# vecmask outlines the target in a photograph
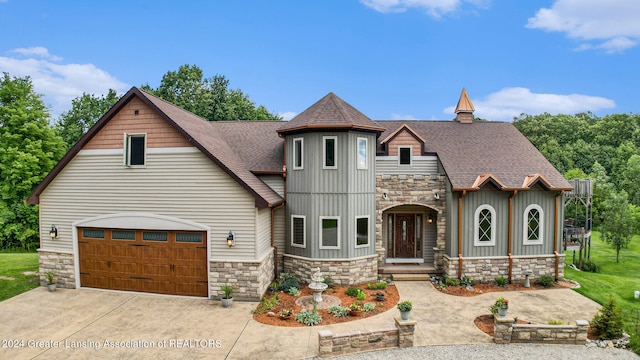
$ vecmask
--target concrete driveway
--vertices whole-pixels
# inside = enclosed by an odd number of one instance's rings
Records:
[[[318,352],[318,330],[328,329],[336,333],[392,326],[398,313],[394,310],[369,318],[338,325],[291,328],[268,326],[253,321],[250,311],[258,304],[249,302],[234,302],[232,309],[222,308],[219,301],[204,299],[115,292],[86,289],[60,289],[52,293],[41,287],[0,303],[0,359],[85,359],[89,358],[148,359],[244,359],[267,358],[299,359],[316,357]],[[484,294],[473,297],[453,297],[438,292],[428,282],[397,282],[397,287],[402,299],[414,301],[413,317],[417,322],[414,346],[458,344],[491,343],[492,338],[478,330],[472,322],[475,317],[488,313],[488,306],[500,295],[510,299],[510,314],[535,322],[545,323],[553,319],[573,322],[577,319],[590,320],[599,308],[598,304],[568,289]]]

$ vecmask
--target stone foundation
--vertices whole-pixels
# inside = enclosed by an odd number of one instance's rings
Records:
[[[494,342],[499,344],[518,343],[564,344],[579,345],[585,345],[587,338],[587,331],[589,324],[586,320],[576,320],[576,325],[554,325],[532,324],[513,324],[514,319],[510,317],[502,318],[494,316]]]
[[[319,355],[321,358],[341,355],[359,352],[371,351],[397,347],[404,348],[413,346],[413,336],[415,329],[416,321],[411,320],[402,322],[399,318],[395,318],[395,326],[377,330],[366,330],[356,331],[340,334],[334,334],[329,330],[321,330],[318,332],[319,338]]]
[[[213,299],[221,299],[222,295],[221,288],[224,284],[231,284],[234,288],[232,295],[234,299],[238,300],[253,301],[259,301],[274,277],[274,270],[273,265],[274,253],[272,248],[268,254],[260,260],[254,261],[231,261],[233,260],[210,261],[210,271],[209,275],[210,297]]]
[[[50,271],[54,273],[55,281],[58,287],[65,288],[75,288],[76,283],[74,263],[74,258],[72,253],[58,252],[48,250],[38,249],[39,265],[39,271],[40,283],[43,287],[47,285],[46,273]]]
[[[334,284],[344,286],[354,285],[376,281],[378,276],[378,260],[377,255],[373,255],[352,259],[311,259],[293,255],[284,254],[284,272],[297,274],[299,282],[310,283],[313,274],[316,268],[320,268],[321,274],[325,277],[330,277]]]
[[[475,280],[492,280],[499,276],[508,277],[509,271],[509,256],[501,256],[499,257],[467,258],[463,258],[463,275]],[[525,277],[522,273],[525,270],[530,270],[534,273],[529,276],[530,281],[534,281],[544,275],[555,276],[555,255],[540,255],[536,256],[514,256],[512,259],[512,281],[524,281]],[[449,277],[458,278],[459,257],[452,258],[445,255],[443,258],[444,270],[444,274]],[[558,278],[562,279],[564,275],[564,253],[558,257],[558,265],[559,271]]]

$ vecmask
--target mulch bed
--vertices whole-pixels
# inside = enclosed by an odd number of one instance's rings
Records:
[[[318,309],[317,312],[322,318],[322,322],[318,325],[327,325],[347,322],[377,315],[395,307],[399,300],[399,295],[395,285],[389,285],[386,290],[368,290],[365,285],[354,286],[361,289],[368,295],[361,303],[371,302],[376,305],[375,310],[368,312],[359,312],[357,316],[351,316],[344,318],[338,318],[328,313],[326,309]],[[295,301],[302,296],[313,295],[313,293],[306,284],[301,284],[300,295],[295,296],[282,292],[277,293],[279,299],[274,308],[269,310],[275,316],[270,316],[268,312],[260,313],[255,312],[253,316],[254,320],[267,325],[294,327],[301,327],[305,325],[295,320],[295,315],[286,320],[279,318],[283,309],[292,310],[296,314],[300,312],[303,308],[296,304]],[[359,301],[354,297],[347,296],[345,292],[348,287],[340,286],[330,286],[322,295],[330,295],[340,299],[341,303],[340,305],[348,307],[354,302]],[[385,300],[381,302],[376,301],[375,294],[378,291],[385,293]],[[266,294],[265,297],[270,298],[275,295]]]
[[[542,286],[532,282],[530,288],[525,288],[522,283],[517,283],[507,284],[504,288],[499,286],[494,283],[478,283],[473,285],[473,290],[468,290],[463,286],[448,286],[442,290],[437,284],[432,284],[436,289],[441,292],[449,295],[469,297],[491,292],[518,291],[528,291],[546,289]],[[575,286],[575,283],[567,281],[559,281],[554,283],[549,289],[566,288],[571,288]]]

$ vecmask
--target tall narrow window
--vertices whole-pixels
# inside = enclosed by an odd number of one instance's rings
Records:
[[[398,148],[399,158],[399,164],[402,165],[411,165],[412,149],[411,147],[400,147]]]
[[[495,246],[495,234],[496,214],[494,208],[489,205],[481,205],[476,210],[474,218],[474,246]]]
[[[366,138],[359,138],[361,137],[357,138],[357,169],[366,169],[368,168],[367,153],[367,147],[368,139]]]
[[[543,243],[543,213],[542,208],[538,205],[532,204],[527,207],[524,212],[524,216],[525,224],[524,222],[523,241],[523,245],[538,245]]]
[[[320,249],[339,249],[340,247],[339,217],[325,217],[321,216],[320,219],[321,226],[320,231]]]
[[[323,151],[324,155],[323,162],[323,169],[337,169],[337,136],[324,136],[323,139]]]
[[[356,217],[356,247],[364,247],[369,246],[369,216],[363,216],[359,217]]]
[[[303,138],[295,138],[293,141],[294,150],[293,159],[293,169],[296,170],[303,169]]]
[[[144,166],[146,158],[146,134],[125,134],[125,166]]]
[[[291,224],[291,245],[295,247],[299,247],[303,248],[306,247],[306,239],[305,232],[306,234],[305,223],[305,216],[296,215],[292,215]]]

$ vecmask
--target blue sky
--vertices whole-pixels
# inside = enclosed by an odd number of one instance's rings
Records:
[[[476,108],[475,116],[505,122],[520,114],[593,112],[599,114],[638,112],[640,48],[640,0],[551,0],[547,1],[465,0],[186,1],[80,1],[0,0],[0,33],[5,35],[0,43],[0,71],[15,76],[31,76],[37,91],[43,94],[54,116],[70,108],[72,99],[84,93],[104,94],[111,87],[121,93],[146,83],[156,87],[165,73],[187,63],[199,66],[208,78],[220,73],[252,100],[289,119],[332,91],[373,119],[450,119],[462,88],[466,88]]]

